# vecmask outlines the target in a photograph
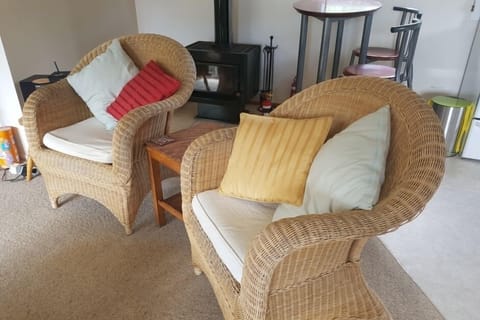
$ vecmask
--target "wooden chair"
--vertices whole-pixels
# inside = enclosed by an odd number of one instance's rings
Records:
[[[369,47],[367,50],[367,62],[382,61],[390,61],[394,62],[397,58],[401,40],[397,35],[394,48],[380,47]],[[394,11],[398,11],[402,13],[399,25],[411,24],[414,20],[421,20],[422,14],[418,9],[412,8],[394,6],[393,9]],[[352,52],[350,61],[350,65],[354,64],[355,57],[360,57],[360,48],[355,48]]]
[[[336,213],[312,214],[279,220],[269,224],[251,241],[244,260],[241,282],[237,281],[220,258],[192,209],[192,199],[196,194],[219,187],[225,172],[235,137],[236,127],[217,130],[200,137],[191,144],[183,158],[181,172],[182,202],[185,224],[191,245],[193,265],[204,273],[212,286],[225,319],[257,320],[262,319],[288,320],[293,319],[390,319],[390,315],[376,295],[365,282],[360,265],[361,254],[365,243],[369,238],[393,231],[419,215],[440,184],[444,172],[445,152],[443,133],[437,116],[425,100],[404,86],[389,80],[367,77],[345,77],[322,82],[300,92],[287,100],[269,114],[273,117],[304,118],[328,115],[334,117],[329,136],[336,134],[353,122],[385,105],[390,105],[391,115],[391,138],[384,183],[381,192],[379,202],[370,210],[354,210]]]
[[[188,100],[192,92],[196,74],[194,62],[188,50],[175,40],[156,34],[137,34],[118,38],[122,47],[139,69],[153,59],[167,72],[181,82],[181,88],[169,98],[131,111],[119,120],[113,132],[112,151],[112,163],[108,164],[79,158],[49,149],[42,142],[44,135],[49,131],[74,124],[91,117],[92,114],[85,103],[75,92],[65,79],[38,89],[28,97],[23,110],[23,120],[29,145],[29,159],[35,162],[43,177],[52,207],[57,207],[59,196],[70,193],[82,195],[96,200],[110,210],[123,226],[127,234],[131,234],[137,211],[145,196],[150,190],[150,185],[147,153],[145,149],[146,142],[164,135],[168,129],[175,109],[184,105]],[[92,61],[97,56],[105,51],[112,41],[107,41],[85,55],[73,69],[72,73],[78,72]]]
[[[413,70],[412,65],[421,25],[421,20],[414,20],[411,24],[396,26],[391,28],[391,33],[396,33],[400,41],[398,52],[398,55],[395,60],[394,66],[389,66],[371,63],[367,64],[356,64],[346,67],[343,71],[343,75],[347,76],[358,75],[378,77],[394,80],[398,82],[402,82],[407,81],[407,87],[412,88]]]

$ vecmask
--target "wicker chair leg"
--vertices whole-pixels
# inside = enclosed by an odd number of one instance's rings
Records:
[[[27,159],[26,179],[27,183],[29,181],[31,181],[32,177],[32,172],[34,164],[34,162],[31,156],[28,156]]]
[[[55,209],[58,208],[58,198],[56,197],[52,198],[51,196],[50,201],[51,207]]]
[[[131,225],[124,225],[124,228],[127,236],[132,234],[133,232]]]
[[[198,276],[200,276],[203,272],[199,267],[195,266],[193,266],[193,270],[195,275]]]

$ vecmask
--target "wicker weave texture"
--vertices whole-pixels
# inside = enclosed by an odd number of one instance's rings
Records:
[[[150,188],[148,173],[148,161],[144,146],[146,142],[164,135],[168,128],[174,110],[184,105],[190,97],[196,76],[196,70],[193,60],[187,49],[174,40],[164,36],[155,34],[136,34],[118,38],[122,46],[140,69],[152,59],[165,70],[181,82],[181,87],[176,93],[167,99],[138,108],[128,113],[118,122],[113,134],[113,161],[111,165],[102,164],[74,157],[47,149],[42,144],[43,135],[51,130],[70,125],[92,116],[86,105],[65,80],[41,88],[30,95],[25,104],[23,118],[29,144],[29,153],[42,173],[52,205],[56,206],[58,196],[69,193],[79,194],[95,199],[109,209],[124,227],[127,234],[131,233],[137,210]],[[85,55],[73,69],[72,73],[78,72],[97,56],[105,51],[111,41],[107,41]]]
[[[296,118],[330,115],[334,118],[330,136],[334,135],[359,118],[387,104],[391,106],[391,139],[385,178],[379,201],[372,210],[356,210],[331,214],[315,214],[280,220],[270,224],[252,242],[246,257],[241,284],[236,282],[221,261],[192,213],[191,204],[192,197],[199,192],[218,187],[225,171],[235,134],[234,128],[215,131],[199,138],[190,146],[183,159],[181,176],[184,218],[188,235],[192,244],[192,263],[202,269],[210,281],[226,319],[389,319],[390,315],[365,282],[359,266],[359,257],[366,239],[392,231],[415,218],[419,214],[438,188],[444,173],[444,138],[437,116],[422,98],[408,88],[389,80],[365,77],[347,77],[323,82],[304,90],[286,101],[271,113],[272,116]]]

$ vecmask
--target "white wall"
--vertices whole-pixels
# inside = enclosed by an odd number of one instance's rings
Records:
[[[177,0],[173,1],[169,0],[135,0],[135,4],[137,16],[138,28],[139,32],[154,32],[169,36],[175,39],[185,45],[201,40],[210,41],[214,39],[213,26],[214,15],[213,8],[213,0]]]
[[[388,29],[399,21],[398,14],[394,14],[391,9],[395,5],[411,6],[423,10],[423,23],[414,63],[415,68],[414,89],[427,97],[437,94],[456,94],[458,90],[476,25],[469,11],[473,0],[442,1],[434,0],[381,0],[383,7],[374,14],[373,28],[370,41],[370,45],[392,45],[393,39]],[[290,91],[290,83],[296,72],[300,23],[300,15],[291,7],[295,1],[287,0],[232,0],[234,41],[238,42],[264,45],[268,43],[270,34],[274,36],[274,43],[280,47],[275,51],[274,100],[281,101],[287,97]],[[214,37],[213,12],[213,0],[185,0],[170,1],[164,0],[135,0],[139,32],[154,32],[171,36],[186,45],[198,40],[211,41]],[[310,18],[308,47],[304,83],[304,87],[315,83],[322,26],[321,21]],[[363,23],[362,19],[346,20],[342,56],[341,67],[347,65],[352,48],[359,45]]]
[[[480,52],[480,24],[478,24],[474,42],[472,46],[470,55],[463,78],[461,87],[459,93],[460,96],[465,99],[477,103],[478,98],[480,95],[480,58],[479,60]]]
[[[14,83],[5,52],[1,36],[0,38],[0,127],[7,126],[19,127],[18,121],[21,116],[21,110],[19,101],[16,92]],[[26,139],[24,130],[16,130],[15,134],[19,135],[16,140],[18,145],[17,148],[20,152],[20,156],[23,156],[23,143]]]
[[[70,70],[84,54],[106,40],[125,34],[138,33],[134,0],[9,0],[0,0],[0,37],[3,42],[4,52],[0,46],[0,83],[10,82],[6,86],[2,86],[0,104],[0,124],[18,127],[24,145],[26,145],[22,128],[17,121],[21,116],[21,106],[23,102],[18,86],[18,81],[34,74],[49,74],[55,71],[53,61],[63,70]],[[18,98],[13,90],[12,79],[17,87]],[[5,94],[8,98],[3,97],[5,90],[9,90]]]
[[[83,55],[105,40],[125,34],[138,32],[134,4],[134,0],[84,0],[80,1],[72,0],[1,0],[0,5],[0,30],[15,82],[36,73],[50,73],[54,71],[53,61],[57,61],[60,68],[66,70],[71,69]]]
[[[461,0],[445,2],[440,2],[436,0],[423,0],[418,3],[418,7],[424,12],[422,28],[415,60],[415,87],[425,95],[432,96],[438,93],[457,95],[474,35],[477,23],[472,17],[470,10],[473,0]]]

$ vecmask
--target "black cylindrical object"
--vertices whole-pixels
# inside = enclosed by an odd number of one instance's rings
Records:
[[[215,29],[215,42],[217,46],[224,47],[231,47],[231,38],[232,33],[230,17],[231,15],[231,0],[214,0]]]

